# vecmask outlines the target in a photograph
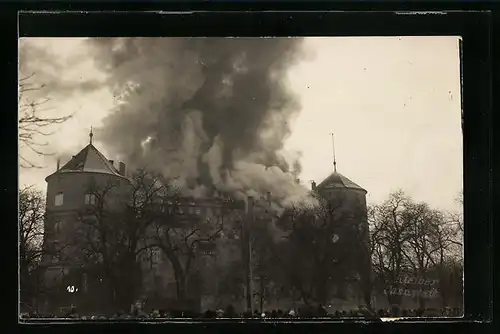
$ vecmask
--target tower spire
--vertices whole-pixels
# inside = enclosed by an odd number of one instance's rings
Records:
[[[93,132],[92,125],[90,131],[89,136],[89,140],[90,144],[92,144],[93,136]]]
[[[332,144],[333,160],[333,164],[335,174],[337,172],[336,161],[335,149],[334,140],[334,135],[335,134],[331,133],[332,140]]]

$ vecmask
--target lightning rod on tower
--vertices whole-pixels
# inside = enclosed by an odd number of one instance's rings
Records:
[[[92,144],[93,136],[93,129],[91,125],[89,136],[89,140],[90,144]]]
[[[336,163],[335,147],[334,142],[334,135],[335,134],[331,133],[332,141],[332,146],[333,158],[333,162],[334,172],[337,172]]]

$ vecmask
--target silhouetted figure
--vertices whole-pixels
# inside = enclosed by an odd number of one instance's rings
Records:
[[[132,314],[133,317],[137,317],[139,316],[139,312],[137,308],[134,308]]]
[[[399,317],[400,315],[400,311],[399,307],[395,306],[391,308],[391,314],[389,314],[393,317]]]
[[[231,304],[227,306],[224,313],[226,318],[232,318],[236,317],[236,313],[233,304],[232,306]]]
[[[208,319],[212,319],[216,317],[216,313],[212,310],[206,310],[204,314],[204,318]]]
[[[72,318],[76,318],[77,316],[77,311],[75,306],[71,306],[71,308],[67,314],[66,313],[66,317]]]
[[[328,314],[325,308],[320,304],[317,309],[316,314],[317,317],[326,317]]]

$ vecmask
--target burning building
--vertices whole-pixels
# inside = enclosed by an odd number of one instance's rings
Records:
[[[209,220],[217,224],[224,221],[223,228],[217,231],[219,238],[206,242],[196,242],[196,249],[203,256],[197,256],[189,263],[193,271],[185,278],[182,266],[169,251],[149,246],[149,255],[141,254],[142,290],[138,294],[152,305],[166,305],[178,294],[203,308],[221,307],[247,296],[243,308],[252,308],[252,251],[245,246],[250,244],[244,226],[253,214],[249,208],[248,197],[265,199],[264,210],[257,215],[272,225],[278,216],[297,203],[312,206],[318,202],[307,188],[296,182],[301,167],[298,161],[287,161],[282,154],[285,139],[290,133],[289,120],[300,111],[300,102],[285,84],[288,69],[303,57],[301,38],[99,38],[88,41],[97,65],[107,76],[107,84],[115,93],[117,106],[104,118],[102,128],[96,130],[102,143],[135,170],[146,165],[169,179],[175,179],[175,185],[181,192],[175,203],[163,203],[158,218],[174,216],[187,227]],[[61,168],[47,178],[47,200],[46,245],[64,244],[62,236],[73,234],[78,213],[98,202],[97,196],[87,190],[85,184],[90,182],[96,185],[113,184],[112,195],[116,213],[122,221],[127,219],[127,204],[130,198],[130,180],[122,162],[117,167],[93,146],[92,142]],[[92,288],[94,297],[99,294],[102,277],[94,277],[74,260],[80,256],[76,242],[67,242],[62,258],[46,259],[48,281],[66,282],[53,295],[58,304],[74,303]],[[335,173],[315,189],[323,200],[333,204],[334,194],[343,194],[352,204],[357,201],[363,206],[365,191],[339,174]],[[79,286],[78,293],[67,294],[66,285]],[[222,272],[232,272],[225,281]]]
[[[167,250],[147,237],[136,247],[149,246],[139,256],[141,267],[141,290],[137,297],[145,301],[149,308],[161,308],[178,303],[179,293],[190,309],[198,310],[219,308],[232,303],[238,310],[257,308],[259,301],[249,297],[252,291],[261,291],[258,274],[252,275],[252,271],[258,261],[253,259],[248,236],[250,225],[261,221],[265,226],[272,227],[272,233],[280,233],[274,224],[284,211],[277,210],[270,192],[263,199],[251,198],[244,201],[231,199],[222,193],[216,193],[209,197],[179,196],[168,201],[160,200],[152,211],[159,222],[168,219],[176,224],[168,227],[177,228],[175,237],[186,241],[185,245],[179,244],[175,255],[171,244]],[[99,203],[100,195],[88,187],[94,185],[106,186],[112,184],[106,204],[116,212],[127,212],[127,205],[130,201],[131,181],[126,172],[124,163],[120,163],[117,168],[93,146],[91,133],[90,143],[66,164],[47,177],[47,212],[45,226],[45,247],[63,249],[56,257],[46,257],[43,262],[46,267],[46,285],[54,289],[47,300],[48,307],[76,305],[84,309],[95,310],[102,306],[96,296],[104,292],[103,277],[93,275],[83,262],[82,246],[72,236],[77,233],[83,219],[95,219],[96,212],[85,211]],[[311,192],[330,207],[339,207],[341,213],[361,212],[361,216],[351,215],[343,228],[337,231],[340,245],[361,260],[352,262],[353,270],[360,279],[339,284],[337,291],[363,290],[353,288],[353,284],[362,285],[369,271],[369,262],[360,251],[359,236],[367,242],[365,190],[336,171],[317,186],[313,181]],[[260,301],[261,307],[289,307],[290,301],[276,305],[272,296],[267,296],[265,301]],[[216,227],[204,235],[197,235],[197,239],[188,239],[199,230],[204,230],[205,226]],[[179,272],[185,275],[183,285],[179,285]],[[192,247],[180,251],[179,247],[187,247],[189,242]],[[196,256],[189,257],[189,251],[196,251]],[[150,227],[150,234],[154,235],[155,229]],[[116,219],[127,219],[120,215]],[[109,224],[117,224],[110,219]]]

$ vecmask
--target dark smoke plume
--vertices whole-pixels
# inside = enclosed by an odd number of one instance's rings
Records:
[[[215,189],[239,195],[263,196],[270,191],[277,205],[282,207],[308,199],[307,190],[297,184],[288,162],[280,154],[284,141],[290,133],[289,122],[300,109],[299,102],[286,86],[287,69],[301,58],[301,38],[120,38],[114,39],[104,38],[90,40],[96,51],[96,63],[109,74],[109,82],[119,102],[117,108],[106,118],[97,138],[133,167],[147,167],[160,170],[169,177],[178,177],[179,186],[187,194],[205,196]],[[293,170],[300,170],[298,163],[294,162]]]

